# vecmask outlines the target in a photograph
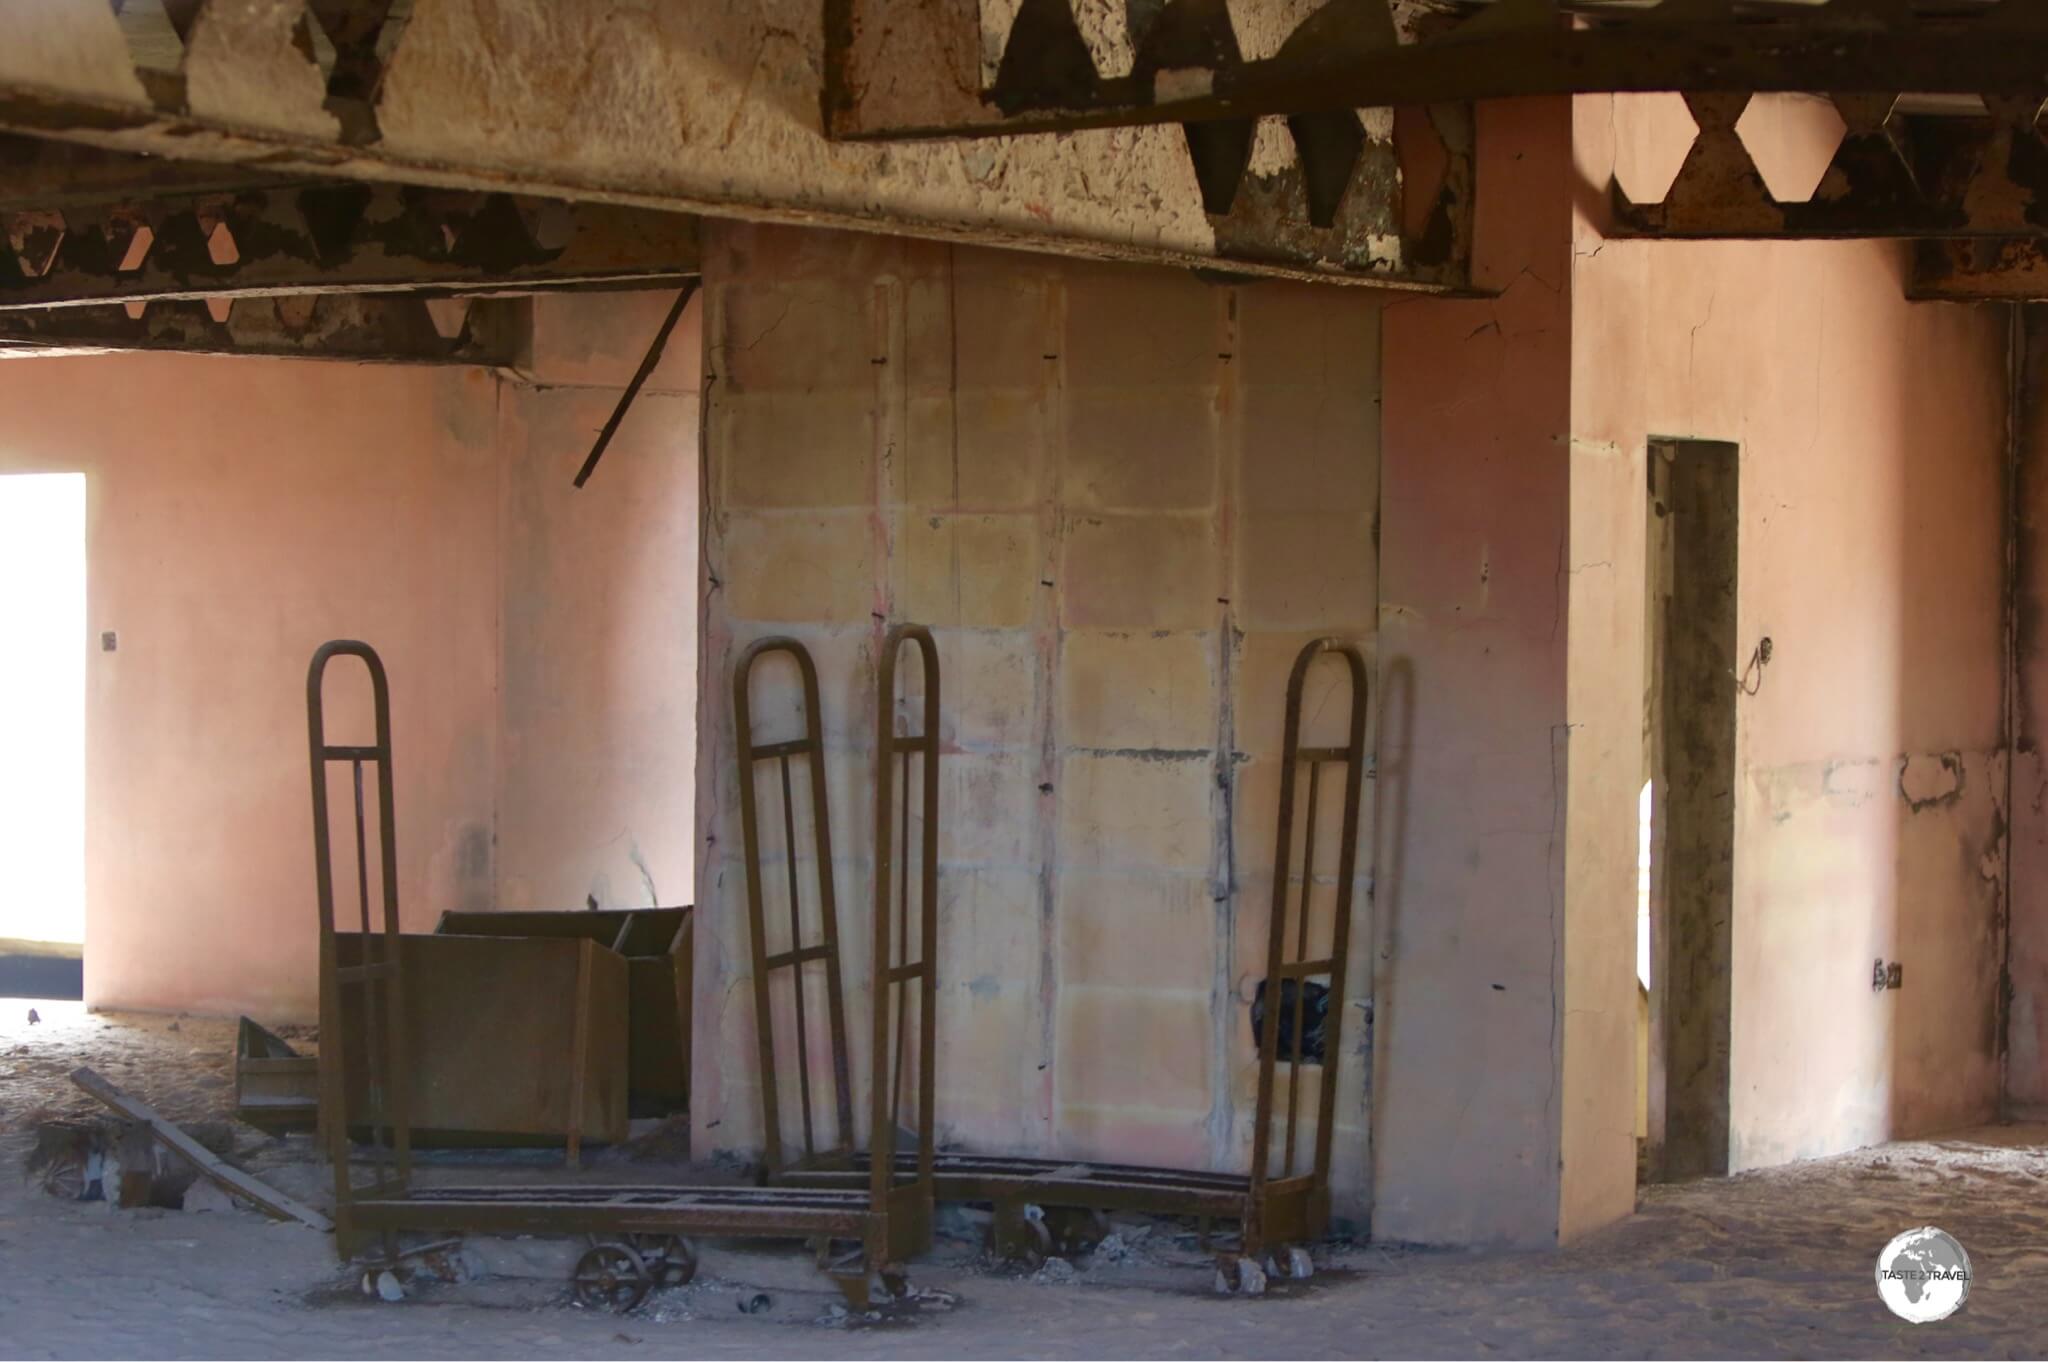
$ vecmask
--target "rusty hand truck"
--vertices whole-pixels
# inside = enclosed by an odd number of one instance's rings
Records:
[[[388,684],[382,663],[368,644],[337,640],[315,652],[307,683],[321,969],[321,1137],[333,1170],[337,1247],[344,1260],[353,1256],[361,1239],[381,1235],[391,1255],[399,1232],[587,1235],[591,1244],[576,1268],[572,1289],[579,1304],[624,1311],[636,1307],[653,1286],[686,1283],[696,1272],[695,1235],[806,1240],[853,1308],[865,1308],[875,1285],[897,1296],[909,1289],[901,1264],[929,1247],[932,1197],[929,1168],[887,1169],[862,1190],[703,1185],[611,1185],[579,1181],[546,1185],[414,1185],[410,1159],[409,1083],[396,870]],[[353,775],[355,858],[362,937],[357,960],[344,967],[339,958],[327,785],[330,764],[346,763]],[[329,662],[343,656],[360,659],[369,673],[375,716],[374,740],[368,745],[334,744],[327,740],[322,691]],[[343,995],[348,988],[361,990],[368,1112],[351,1113]],[[922,978],[930,999],[936,905],[926,904],[921,937],[927,948],[917,965],[887,969],[880,951],[873,986],[878,999],[901,979]],[[366,765],[375,772],[381,924],[373,923],[363,790]],[[814,674],[805,657],[807,733],[797,742],[775,745],[783,757],[807,755],[815,767],[824,759]],[[350,1130],[368,1125],[372,1183],[358,1188],[351,1174]],[[771,640],[749,653],[734,681],[743,691],[752,659],[776,644]],[[877,1044],[874,1080],[880,1091],[888,1043]],[[927,1092],[931,1082],[930,1046],[920,1053]],[[759,891],[749,896],[757,934],[760,929]],[[833,1245],[851,1241],[859,1248],[834,1258]],[[928,1148],[931,1127],[928,1102],[921,1115]],[[822,793],[816,811],[821,832],[826,826]]]
[[[1369,686],[1363,657],[1351,643],[1325,637],[1306,644],[1293,665],[1287,691],[1274,898],[1268,937],[1267,978],[1273,993],[1272,1024],[1261,1026],[1253,1152],[1248,1173],[1231,1173],[961,1152],[939,1152],[930,1164],[938,1200],[991,1204],[997,1252],[1035,1264],[1056,1249],[1085,1247],[1106,1233],[1105,1211],[1127,1211],[1237,1224],[1238,1246],[1217,1256],[1217,1287],[1228,1293],[1261,1294],[1270,1273],[1301,1279],[1313,1271],[1306,1245],[1328,1233],[1335,1096],[1365,751]],[[897,703],[892,671],[885,669],[879,689],[876,771],[878,907],[889,892],[888,818],[895,751],[937,752],[939,682],[936,655],[927,648],[924,732],[911,738],[893,737],[892,715]],[[1334,912],[1328,954],[1311,954],[1309,921],[1316,860],[1316,824],[1325,767],[1342,769],[1343,801]],[[1301,741],[1303,689],[1311,666],[1326,654],[1344,663],[1351,688],[1347,740],[1342,746],[1303,748]],[[1312,1163],[1297,1172],[1297,1141],[1307,999],[1311,980],[1328,977],[1323,1051]],[[835,1150],[791,1166],[770,1166],[780,1185],[824,1188],[852,1186],[869,1173],[867,1157]],[[922,812],[925,835],[920,870],[927,895],[936,892],[938,812],[933,762],[927,763]],[[1281,1033],[1290,1034],[1286,1115],[1278,1176],[1272,1168]],[[1296,786],[1305,778],[1307,812],[1299,862],[1294,859]],[[828,970],[838,970],[836,954],[826,953]],[[898,1169],[910,1167],[906,1155],[897,1154]],[[907,826],[908,778],[902,786]]]

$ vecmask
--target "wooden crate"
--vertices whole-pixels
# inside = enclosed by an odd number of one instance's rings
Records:
[[[657,1117],[687,1110],[689,1098],[692,972],[692,911],[691,907],[626,910],[572,910],[483,912],[445,911],[436,928],[436,934],[592,940],[625,957],[628,974],[629,1102],[633,1116]]]
[[[299,1054],[290,1044],[244,1015],[239,1022],[236,1047],[235,1099],[237,1114],[243,1121],[274,1135],[314,1128],[318,1118],[318,1059]]]
[[[400,937],[412,1133],[423,1143],[518,1144],[623,1140],[627,1137],[628,973],[625,958],[592,940],[411,934]],[[351,1114],[371,1111],[364,1060],[366,1038],[360,988],[346,992],[343,1020]],[[337,954],[343,968],[362,962],[364,941],[359,934],[336,934]]]

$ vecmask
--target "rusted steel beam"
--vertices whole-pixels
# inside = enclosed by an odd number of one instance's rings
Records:
[[[1820,5],[1744,0],[1506,0],[1490,4],[1429,5],[1410,0],[1329,0],[1287,32],[1269,35],[1267,56],[1242,57],[1223,0],[1171,0],[1151,7],[1090,6],[1085,23],[1070,0],[1021,0],[990,72],[980,10],[967,0],[828,0],[826,103],[829,134],[846,139],[986,136],[1325,113],[1358,108],[1524,96],[1628,91],[2031,94],[2048,83],[2048,18],[2038,0],[1828,0]],[[908,79],[895,63],[910,48],[937,61],[946,78]],[[1103,54],[1120,58],[1113,74],[1103,74]]]
[[[1917,246],[1907,289],[1908,298],[1931,301],[2048,301],[2048,243],[2039,238],[2010,238],[1991,240],[1955,240],[1923,241]]]
[[[468,300],[466,313],[448,336],[438,329],[426,299],[383,295],[313,295],[247,298],[232,302],[224,320],[217,320],[206,302],[158,301],[142,306],[138,317],[119,304],[57,308],[0,310],[0,354],[50,354],[143,351],[322,359],[388,363],[508,366],[519,362],[530,330],[531,302],[516,298]]]
[[[428,292],[444,295],[663,282],[694,276],[700,271],[697,220],[686,215],[507,195],[341,182],[2,213],[11,250],[0,254],[0,309],[143,300],[346,292]]]
[[[1847,131],[1810,201],[1782,202],[1771,193],[1736,126],[1752,98],[1749,94],[1687,94],[1685,99],[1699,132],[1677,177],[1659,204],[1636,204],[1615,183],[1609,235],[1621,237],[1766,239],[1980,237],[1998,239],[2048,230],[2048,140],[2041,127],[2042,97],[1988,98],[1988,117],[1907,117],[1898,113],[1899,95],[1834,95],[1833,103]]]
[[[79,205],[142,200],[168,195],[231,194],[250,189],[273,188],[313,182],[309,176],[288,177],[269,174],[243,166],[120,153],[78,143],[0,133],[0,214],[37,210],[60,210]]]
[[[1469,288],[1469,170],[1436,168],[1466,153],[1421,136],[1428,190],[1410,193],[1387,114],[1345,110],[1208,131],[1155,128],[988,146],[970,141],[894,148],[829,141],[819,109],[828,17],[823,4],[691,6],[685,23],[673,6],[620,6],[603,0],[398,4],[358,17],[340,0],[303,7],[232,0],[182,0],[179,15],[132,4],[118,17],[106,0],[45,0],[10,8],[0,52],[0,129],[153,155],[244,163],[259,173],[491,190],[1228,272],[1438,292]],[[892,68],[907,87],[951,79],[951,56],[902,50]]]

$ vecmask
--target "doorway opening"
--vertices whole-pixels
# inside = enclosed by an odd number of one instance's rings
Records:
[[[82,994],[85,893],[85,630],[86,624],[85,475],[75,473],[0,476],[0,948],[0,996],[78,999]]]
[[[1729,1097],[1735,792],[1739,449],[1728,442],[1652,438],[1648,458],[1644,783],[1639,805],[1638,984],[1639,1166],[1646,1182],[1724,1175],[1729,1169]]]

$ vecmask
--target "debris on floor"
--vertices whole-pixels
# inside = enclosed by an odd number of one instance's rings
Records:
[[[103,1196],[102,1181],[105,1156],[111,1144],[107,1122],[69,1119],[46,1119],[34,1125],[35,1142],[24,1158],[23,1170],[26,1177],[50,1195],[69,1200],[96,1200]]]
[[[1075,1251],[1052,1284],[986,1256],[987,1212],[941,1206],[935,1252],[913,1263],[910,1297],[851,1316],[798,1254],[737,1243],[705,1243],[701,1271],[687,1286],[657,1286],[631,1320],[570,1308],[562,1282],[582,1245],[550,1238],[431,1239],[400,1249],[396,1261],[339,1268],[329,1237],[256,1217],[152,1212],[112,1218],[107,1204],[52,1199],[31,1179],[0,1177],[0,1240],[16,1250],[0,1289],[9,1338],[97,1356],[273,1355],[283,1339],[304,1356],[424,1357],[612,1355],[625,1337],[713,1356],[817,1352],[800,1340],[812,1326],[833,1328],[832,1352],[854,1359],[932,1355],[1354,1355],[1365,1345],[1385,1355],[1803,1355],[1985,1357],[2036,1354],[2047,1327],[2048,1216],[2033,1193],[2048,1185],[2048,1126],[2013,1126],[1913,1142],[1724,1179],[1645,1189],[1634,1219],[1551,1253],[1452,1252],[1378,1244],[1317,1250],[1313,1280],[1272,1282],[1283,1314],[1210,1293],[1214,1256],[1184,1222],[1116,1215],[1092,1252]],[[50,1007],[29,1060],[0,1065],[0,1103],[16,1122],[0,1142],[9,1169],[35,1161],[45,1124],[75,1129],[46,1137],[59,1149],[112,1150],[120,1120],[65,1107],[47,1074],[90,1064],[197,1135],[228,1114],[229,1092],[196,1081],[232,1061],[233,1019],[188,1018],[177,1035],[159,1017],[111,1018]],[[1949,1325],[1905,1333],[1876,1300],[1870,1275],[1879,1248],[1902,1227],[1938,1223],[1966,1245],[1979,1278],[1964,1313]],[[326,1176],[307,1137],[262,1142],[242,1130],[233,1153],[274,1188],[322,1206]],[[362,1279],[369,1267],[394,1275],[406,1299],[390,1307]],[[510,1181],[556,1177],[530,1161],[489,1171]],[[619,1164],[620,1181],[666,1175],[658,1165]],[[446,1175],[429,1157],[419,1176]],[[0,1014],[19,1029],[23,1009]]]
[[[62,1117],[39,1120],[33,1127],[37,1139],[23,1161],[24,1174],[47,1193],[61,1199],[87,1201],[108,1200],[125,1209],[149,1206],[174,1210],[185,1204],[192,1185],[200,1180],[189,1164],[156,1145],[148,1130],[137,1123],[109,1117],[87,1118]],[[221,1123],[197,1123],[184,1134],[217,1158],[232,1153],[233,1133]]]
[[[1042,1285],[1065,1285],[1074,1283],[1081,1275],[1078,1269],[1066,1259],[1057,1257],[1048,1257],[1032,1276],[1032,1281]]]
[[[226,1212],[238,1209],[235,1197],[208,1179],[194,1179],[184,1193],[181,1204],[183,1211],[190,1213]]]
[[[687,1113],[679,1113],[660,1118],[636,1119],[629,1122],[629,1138],[605,1151],[599,1158],[607,1161],[677,1163],[689,1161],[690,1153],[690,1121]]]
[[[1138,1242],[1138,1237],[1149,1232],[1149,1227],[1140,1227],[1130,1242],[1121,1233],[1111,1232],[1094,1248],[1092,1260],[1095,1264],[1112,1265],[1130,1261],[1134,1255],[1133,1243]]]
[[[125,1116],[131,1124],[117,1147],[116,1156],[123,1161],[121,1205],[154,1204],[155,1191],[136,1191],[139,1162],[149,1161],[151,1187],[159,1175],[160,1157],[138,1134],[137,1127],[149,1140],[168,1147],[198,1175],[211,1180],[277,1218],[295,1220],[316,1230],[332,1230],[332,1222],[325,1214],[270,1187],[258,1179],[226,1162],[222,1155],[153,1111],[149,1106],[119,1090],[89,1068],[82,1067],[73,1072],[72,1080],[78,1087]]]

